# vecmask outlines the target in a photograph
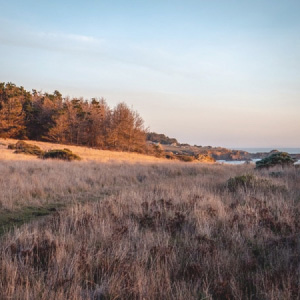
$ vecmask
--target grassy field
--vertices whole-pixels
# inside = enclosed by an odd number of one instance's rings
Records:
[[[68,148],[81,157],[83,161],[71,163],[58,160],[43,160],[33,155],[17,154],[12,150],[8,149],[8,144],[15,144],[18,140],[8,139],[0,139],[0,217],[0,234],[14,225],[18,225],[40,216],[48,215],[56,209],[64,207],[72,203],[93,201],[112,193],[112,190],[118,189],[118,185],[121,178],[127,178],[127,166],[134,164],[165,163],[166,159],[160,159],[150,156],[134,153],[107,151],[82,147],[41,142],[33,141],[27,141],[32,145],[38,146],[45,151],[53,149],[59,149]]]
[[[84,158],[81,162],[45,161],[37,159],[24,159],[1,146],[0,153],[0,220],[4,232],[13,224],[27,223],[1,235],[0,248],[0,299],[218,299],[299,299],[300,259],[300,168],[255,170],[253,165],[230,166],[213,164],[173,163],[149,158],[145,163],[141,155],[136,159],[125,153],[107,153],[108,159],[100,158],[102,151],[67,147]],[[35,143],[45,147],[54,147],[43,143]]]
[[[35,141],[28,141],[28,143],[38,146],[43,150],[46,151],[54,149],[60,149],[67,148],[69,149],[81,157],[83,161],[104,162],[108,162],[110,163],[115,162],[122,163],[120,162],[131,163],[143,163],[165,162],[165,159],[162,159],[151,156],[136,153],[112,151],[95,149],[86,147],[78,146],[66,145],[50,143]],[[16,161],[25,160],[40,160],[34,156],[27,155],[21,154],[14,154],[12,150],[7,149],[8,144],[14,144],[19,140],[10,139],[6,139],[0,138],[0,160],[18,160]]]

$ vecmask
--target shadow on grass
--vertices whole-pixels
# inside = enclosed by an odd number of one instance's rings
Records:
[[[0,209],[0,237],[4,234],[16,227],[19,227],[24,224],[30,222],[39,218],[44,217],[67,208],[76,203],[81,204],[103,200],[106,197],[111,195],[116,191],[105,191],[96,195],[96,196],[84,193],[80,195],[78,195],[76,200],[71,200],[64,199],[64,202],[53,202],[48,204],[37,206],[25,206],[15,210]]]
[[[29,222],[40,217],[46,216],[57,211],[67,206],[61,203],[52,203],[42,206],[29,206],[23,207],[17,210],[10,210],[4,209],[0,210],[0,235],[2,235],[15,227],[18,227],[25,223]]]

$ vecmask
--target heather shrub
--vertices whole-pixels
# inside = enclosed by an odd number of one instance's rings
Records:
[[[81,160],[81,158],[70,150],[66,148],[62,149],[56,149],[50,150],[44,153],[45,154],[41,157],[44,159],[58,159],[70,161],[77,160]]]

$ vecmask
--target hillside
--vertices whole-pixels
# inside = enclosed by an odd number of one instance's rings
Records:
[[[52,143],[47,142],[33,141],[25,141],[27,142],[40,147],[43,151],[54,149],[61,149],[68,148],[83,159],[83,161],[112,162],[147,163],[161,162],[165,162],[166,159],[147,155],[130,152],[125,152],[105,150],[94,149],[89,147],[69,145]],[[28,155],[22,154],[17,154],[13,153],[14,151],[7,148],[9,144],[14,144],[19,140],[11,139],[6,139],[0,138],[0,160],[40,160],[35,156]]]

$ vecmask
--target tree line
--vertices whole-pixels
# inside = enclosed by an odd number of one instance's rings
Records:
[[[146,137],[146,130],[144,126],[144,122],[137,112],[132,110],[124,103],[120,103],[112,109],[108,105],[104,99],[93,98],[89,101],[82,98],[63,98],[61,93],[56,90],[52,94],[44,93],[34,90],[32,92],[26,91],[23,87],[19,87],[12,83],[6,83],[2,82],[0,85],[0,137],[7,138],[28,139],[46,141],[68,144],[82,145],[104,149],[124,151],[143,152],[147,152]]]

